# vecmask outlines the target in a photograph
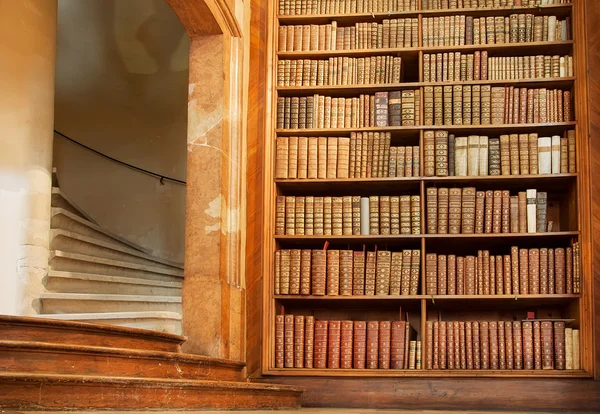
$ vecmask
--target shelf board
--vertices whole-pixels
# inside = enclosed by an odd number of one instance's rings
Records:
[[[573,237],[578,235],[579,231],[559,231],[555,232],[535,233],[494,233],[472,234],[423,234],[422,237],[426,239],[442,240],[451,239],[463,239],[467,240],[472,239],[472,240],[483,239],[499,239],[497,238],[506,239],[543,239],[554,238]]]
[[[463,132],[469,134],[474,131],[480,133],[493,133],[497,134],[502,131],[510,130],[514,133],[523,132],[549,132],[563,131],[567,128],[574,128],[578,122],[574,121],[570,122],[544,123],[512,124],[497,124],[475,125],[434,125],[400,126],[370,127],[362,128],[327,128],[293,129],[276,129],[277,136],[349,136],[350,132],[390,132],[395,136],[413,136],[422,130],[446,130],[450,132],[459,133]]]
[[[496,56],[500,53],[510,52],[511,56],[538,54],[542,53],[561,54],[565,54],[571,51],[574,43],[571,39],[567,41],[553,41],[512,43],[494,44],[461,45],[455,46],[429,46],[425,47],[361,49],[337,50],[301,51],[278,51],[277,54],[280,58],[300,58],[305,59],[309,58],[330,57],[336,56],[361,57],[380,55],[389,55],[400,56],[405,60],[411,61],[417,59],[420,52],[429,53],[458,52],[462,52],[484,50],[488,50],[488,56]]]
[[[420,191],[420,185],[421,177],[387,177],[383,178],[359,178],[337,179],[276,179],[275,182],[284,193],[289,192],[296,194],[303,191],[310,192],[310,196],[327,192],[329,196],[334,192],[352,192],[358,195],[365,192],[366,189],[368,193],[378,192],[396,193],[400,190],[410,192],[416,192]],[[369,186],[365,188],[365,184]]]
[[[438,378],[443,377],[466,378],[495,377],[518,378],[592,378],[592,375],[583,370],[423,370],[367,369],[337,369],[271,368],[264,375],[290,376],[323,377],[425,377]]]
[[[545,87],[564,88],[572,86],[576,77],[563,77],[561,78],[549,78],[518,80],[488,80],[445,82],[408,82],[384,84],[352,85],[330,85],[308,86],[281,86],[277,87],[280,96],[291,96],[310,95],[315,93],[354,96],[357,94],[392,90],[411,89],[426,86],[468,85],[517,85],[521,87],[541,88]]]
[[[573,4],[569,3],[567,4],[561,4],[543,5],[532,7],[499,7],[491,8],[487,7],[479,8],[445,9],[405,11],[369,13],[334,14],[292,15],[277,15],[280,24],[325,24],[335,21],[343,25],[359,22],[378,22],[384,19],[393,19],[398,18],[417,17],[420,13],[424,17],[430,17],[451,14],[456,14],[474,16],[507,16],[511,14],[521,14],[525,13],[538,15],[551,13],[560,17],[569,15]]]
[[[502,304],[503,309],[543,306],[561,304],[565,304],[580,299],[580,294],[540,294],[506,295],[433,295],[426,298],[430,306],[437,308],[447,308],[456,309],[456,306],[468,305],[471,309],[479,308],[484,309]]]

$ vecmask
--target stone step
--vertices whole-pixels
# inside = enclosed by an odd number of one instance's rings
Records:
[[[44,342],[0,340],[0,365],[4,371],[43,374],[90,375],[97,376],[108,375],[120,377],[189,379],[199,379],[215,381],[241,381],[245,379],[242,372],[246,364],[218,358],[179,353],[90,346],[75,344],[56,344]]]
[[[52,315],[52,318],[46,317],[31,317],[0,315],[0,338],[5,340],[22,341],[39,341],[60,344],[76,343],[82,345],[173,352],[178,352],[185,338],[179,335],[150,330],[81,322],[103,316],[99,314],[82,314],[80,315]],[[161,316],[182,319],[179,314],[167,312],[131,312],[133,313],[112,314],[103,317],[119,317],[124,320],[133,317],[143,318],[145,316],[157,318]],[[61,320],[67,316],[71,316],[73,320]]]
[[[199,380],[157,379],[129,377],[106,377],[79,375],[42,374],[0,372],[0,405],[3,409],[20,410],[150,410],[254,409],[259,410],[299,408],[302,390],[294,387],[255,383]]]
[[[124,245],[105,241],[82,235],[72,231],[61,229],[51,229],[50,250],[60,250],[68,252],[84,254],[97,257],[153,266],[164,269],[172,269],[175,267],[161,262],[163,261]],[[178,269],[183,269],[183,266],[177,266]]]
[[[95,220],[94,220],[82,210],[74,204],[72,200],[62,192],[60,188],[54,186],[52,187],[51,202],[51,207],[61,208],[72,213],[81,217],[91,222],[95,223]]]
[[[77,313],[38,315],[37,318],[44,319],[71,322],[82,322],[99,326],[106,326],[111,325],[117,327],[130,328],[145,331],[178,335],[182,335],[182,318],[181,313],[164,311],[142,311],[138,312],[110,312],[88,313]]]
[[[50,269],[53,270],[77,272],[129,277],[153,280],[172,281],[180,281],[183,277],[183,270],[174,268],[166,269],[154,266],[132,263],[119,260],[107,259],[83,254],[66,252],[61,250],[52,250],[50,256]]]
[[[150,311],[164,311],[181,313],[181,297],[167,296],[159,296],[103,294],[62,293],[48,292],[42,292],[39,297],[40,307],[40,314],[91,313],[129,312]]]
[[[54,207],[50,210],[52,215],[51,222],[51,229],[61,229],[71,231],[89,237],[115,244],[126,246],[147,254],[152,254],[152,251],[129,241],[107,230],[88,220],[61,208]],[[165,263],[169,265],[174,263]]]
[[[182,282],[174,282],[158,281],[134,278],[82,273],[51,270],[43,280],[47,290],[52,292],[75,293],[86,293],[90,292],[108,294],[145,295],[172,296],[181,296]]]

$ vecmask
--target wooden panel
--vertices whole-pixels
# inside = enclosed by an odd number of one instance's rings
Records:
[[[592,237],[590,246],[584,250],[583,254],[588,254],[587,259],[583,255],[585,267],[583,272],[588,271],[584,288],[588,290],[588,299],[593,293],[593,302],[590,298],[581,305],[589,312],[593,312],[593,324],[588,325],[589,335],[589,341],[584,338],[584,344],[593,350],[593,361],[595,378],[600,380],[600,83],[600,32],[597,27],[600,16],[600,2],[593,0],[586,0],[585,5],[585,14],[580,20],[585,19],[586,33],[577,33],[583,36],[587,36],[587,47],[580,52],[587,53],[587,63],[584,59],[579,60],[579,73],[587,77],[587,88],[580,88],[580,91],[589,93],[588,100],[583,105],[590,103],[586,114],[589,119],[583,119],[579,113],[581,123],[579,133],[580,141],[590,145],[580,158],[586,164],[579,166],[587,168],[588,186],[579,197],[591,197],[591,210],[587,222],[581,223],[590,227]],[[579,150],[585,151],[586,147]]]
[[[440,409],[465,411],[472,410],[497,410],[508,411],[517,410],[556,411],[565,410],[569,412],[578,411],[596,412],[600,410],[600,383],[588,380],[568,380],[546,379],[527,380],[515,379],[420,379],[416,378],[404,379],[383,378],[379,379],[359,379],[339,378],[333,379],[309,377],[301,378],[288,378],[278,377],[273,380],[279,383],[305,387],[301,406],[395,409]]]
[[[241,28],[228,2],[221,0],[166,0],[180,20],[186,31],[190,37],[194,37],[227,33],[235,37],[241,37]]]

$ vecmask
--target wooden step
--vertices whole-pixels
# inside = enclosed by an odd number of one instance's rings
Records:
[[[183,265],[179,264],[176,266],[166,264],[160,259],[136,250],[128,246],[122,244],[112,243],[79,234],[72,231],[61,229],[51,229],[51,236],[50,249],[83,254],[104,258],[158,267],[165,269],[170,269],[174,268],[183,269]]]
[[[68,293],[42,292],[39,299],[40,303],[40,314],[90,313],[122,312],[149,311],[164,311],[181,313],[181,297],[167,296],[96,294]]]
[[[111,325],[129,328],[134,328],[159,332],[163,332],[177,335],[181,335],[182,331],[182,318],[181,313],[176,312],[158,311],[139,311],[135,312],[110,312],[88,313],[77,313],[38,315],[38,318],[56,319],[63,321],[78,321],[92,324]]]
[[[95,223],[95,220],[94,220],[82,210],[74,204],[72,200],[62,192],[60,188],[53,186],[52,188],[51,203],[51,207],[55,207],[64,209],[91,222]]]
[[[111,243],[121,244],[151,255],[152,251],[129,241],[111,232],[88,220],[61,208],[54,207],[50,210],[52,215],[51,222],[51,228],[68,230],[82,235],[105,241]]]
[[[0,372],[0,405],[3,409],[24,410],[83,410],[87,409],[110,410],[148,410],[257,409],[284,409],[299,408],[302,389],[294,387],[243,382],[234,382],[199,380],[158,379],[127,377],[105,377],[74,375],[61,375]]]
[[[72,344],[57,344],[42,342],[0,340],[0,365],[5,372],[26,372],[40,374],[55,374],[82,375],[148,378],[199,379],[218,381],[245,381],[242,373],[245,363],[197,355],[155,351],[100,347]]]
[[[0,315],[0,338],[5,340],[22,341],[39,341],[62,344],[76,343],[80,345],[121,348],[173,352],[178,352],[182,343],[185,341],[185,337],[178,335],[149,330],[97,324],[37,317],[29,317]],[[57,318],[65,315],[56,315]]]
[[[172,281],[180,281],[183,276],[183,270],[173,268],[165,269],[154,266],[145,265],[98,257],[83,254],[66,252],[61,250],[52,250],[50,256],[50,266],[51,270],[78,272],[138,278],[153,280]]]
[[[174,296],[181,296],[182,282],[177,282],[157,281],[144,279],[113,276],[51,270],[43,280],[47,290],[52,292],[75,293],[86,293],[90,292],[108,294],[143,295]]]

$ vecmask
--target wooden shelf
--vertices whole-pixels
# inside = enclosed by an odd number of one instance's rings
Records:
[[[271,368],[264,374],[268,375],[287,376],[342,377],[402,377],[441,378],[445,377],[464,378],[490,378],[495,377],[518,378],[592,378],[592,376],[583,370],[423,370],[363,369],[333,369]]]
[[[396,137],[400,136],[405,137],[411,136],[418,137],[420,130],[425,129],[423,126],[395,126],[391,127],[386,127],[349,128],[323,128],[301,129],[277,129],[276,132],[278,136],[337,136],[348,135],[352,132],[391,132]]]
[[[367,185],[368,192],[372,193],[375,192],[397,193],[398,191],[413,192],[418,192],[420,187],[421,177],[387,177],[385,178],[360,178],[338,179],[304,179],[300,180],[296,179],[276,179],[275,182],[284,193],[289,192],[296,194],[303,191],[309,192],[313,195],[324,192],[339,191],[358,193]]]
[[[377,55],[392,55],[399,56],[409,60],[418,58],[419,52],[431,53],[436,52],[462,52],[482,50],[487,50],[490,57],[496,56],[498,52],[503,53],[510,52],[511,56],[539,54],[541,53],[558,54],[562,55],[571,51],[574,43],[571,39],[567,41],[507,43],[501,44],[485,44],[450,46],[435,46],[403,48],[389,48],[337,50],[303,51],[278,51],[277,54],[280,58],[303,58],[301,59],[339,56],[357,57],[361,57]]]
[[[355,96],[362,93],[371,93],[392,90],[413,89],[425,86],[471,85],[502,85],[535,88],[551,87],[560,89],[571,87],[575,81],[575,77],[564,77],[560,78],[551,78],[516,80],[488,80],[468,81],[446,82],[409,82],[386,84],[352,85],[331,85],[309,86],[281,86],[277,87],[280,96],[298,96],[311,95],[315,93],[326,94],[334,94],[337,96]]]
[[[467,8],[459,9],[444,9],[390,12],[374,13],[359,13],[339,15],[333,14],[293,15],[278,15],[277,18],[281,24],[292,24],[296,25],[305,24],[325,24],[335,21],[342,25],[351,24],[357,22],[378,22],[384,19],[391,19],[423,16],[424,17],[429,17],[452,14],[475,16],[507,16],[511,14],[522,14],[524,13],[537,15],[550,14],[561,17],[569,15],[573,4],[569,3],[567,4],[562,4],[542,5],[534,7]]]
[[[517,295],[513,294],[507,295],[431,295],[426,298],[428,302],[427,306],[436,309],[450,309],[454,310],[459,306],[465,306],[469,309],[489,309],[490,306],[495,307],[501,304],[504,309],[526,308],[531,310],[531,307],[554,305],[567,304],[580,298],[580,294],[529,294]]]

